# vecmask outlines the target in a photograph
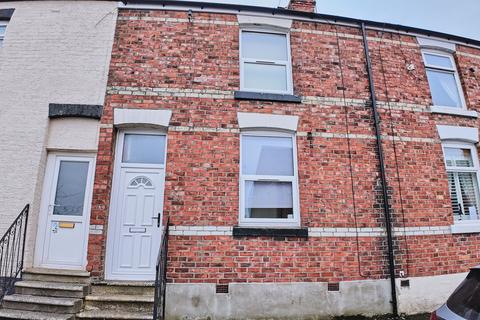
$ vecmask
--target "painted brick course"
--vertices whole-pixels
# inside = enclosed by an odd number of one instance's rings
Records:
[[[105,245],[113,168],[115,133],[112,116],[114,108],[169,109],[173,111],[168,134],[164,214],[179,231],[182,226],[205,228],[209,225],[214,233],[174,233],[170,240],[169,278],[178,283],[281,282],[326,282],[387,278],[386,241],[383,235],[351,234],[312,237],[304,239],[234,238],[226,231],[238,224],[239,190],[239,131],[236,112],[253,112],[300,116],[297,143],[301,225],[310,228],[383,229],[384,221],[379,173],[363,46],[359,29],[325,23],[294,21],[291,34],[291,45],[294,92],[302,97],[302,104],[235,100],[232,93],[239,88],[239,27],[233,14],[194,13],[190,23],[186,12],[124,9],[119,12],[100,136],[91,223],[104,226],[102,234],[90,234],[89,267],[95,277],[103,278]],[[468,267],[478,263],[480,240],[478,235],[457,235],[447,232],[453,218],[441,146],[436,127],[437,123],[478,127],[478,119],[430,113],[429,108],[432,103],[419,46],[414,37],[385,31],[369,31],[368,35],[379,107],[394,227],[399,231],[395,238],[397,273],[403,271],[410,277],[464,272]],[[480,50],[459,45],[456,57],[468,108],[479,112],[480,86],[475,71],[480,70]],[[412,72],[406,69],[411,63],[416,67]]]

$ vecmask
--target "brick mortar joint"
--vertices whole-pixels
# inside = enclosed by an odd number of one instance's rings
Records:
[[[346,33],[338,33],[326,31],[313,30],[300,28],[291,28],[291,32],[305,33],[321,35],[332,36],[338,36],[340,38],[354,39],[363,40],[363,37],[359,35]],[[405,41],[394,40],[370,36],[366,38],[370,41],[398,44],[411,47],[415,47],[419,48],[420,46],[419,44]]]
[[[461,52],[457,51],[456,54],[459,55],[467,57],[475,58],[476,59],[480,59],[480,55],[477,55],[465,52]]]
[[[192,126],[169,126],[167,131],[174,132],[192,132],[215,133],[223,133],[240,134],[241,130],[237,128],[206,127]],[[312,132],[312,137],[327,138],[350,139],[371,140],[375,140],[377,136],[365,134],[352,134],[333,132]],[[440,139],[433,138],[398,136],[382,135],[382,140],[402,142],[411,142],[430,143],[437,144],[442,143]],[[307,137],[310,132],[302,131],[297,131],[296,134],[299,137]],[[113,128],[113,124],[102,124],[100,128],[109,129]]]
[[[345,227],[340,228],[336,227],[309,227],[309,237],[363,237],[381,237],[386,235],[386,232],[384,228],[378,227],[349,228]],[[172,226],[170,230],[170,235],[181,236],[216,236],[232,236],[232,227],[227,226],[223,227],[215,226]],[[394,236],[415,236],[442,235],[451,234],[451,226],[428,226],[424,227],[397,227],[393,228]]]
[[[114,86],[107,86],[107,94],[133,95],[136,96],[166,96],[170,95],[175,96],[197,98],[204,97],[234,99],[234,90],[196,89],[171,88],[167,87],[136,87]],[[325,103],[329,103],[338,106],[350,105],[367,106],[370,102],[370,100],[364,99],[360,99],[336,97],[302,96],[302,103],[306,104]],[[392,107],[396,109],[421,112],[429,112],[430,105],[426,105],[402,102],[383,101],[379,100],[378,105],[383,108]]]
[[[191,21],[187,19],[179,18],[156,17],[151,17],[145,16],[141,17],[133,16],[122,16],[117,19],[120,21],[146,21],[165,22],[178,23],[209,24],[222,25],[235,26],[239,26],[238,22],[232,21],[215,20],[201,19],[194,19]]]

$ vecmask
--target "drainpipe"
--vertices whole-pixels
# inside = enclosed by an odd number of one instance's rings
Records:
[[[398,305],[396,292],[395,275],[395,266],[393,244],[391,213],[388,196],[388,192],[386,175],[385,164],[382,145],[381,142],[381,131],[378,114],[376,97],[371,65],[371,61],[369,51],[365,27],[365,25],[362,21],[361,26],[363,39],[365,58],[366,56],[367,69],[370,91],[372,106],[372,111],[374,119],[374,123],[376,136],[377,151],[379,159],[380,171],[380,175],[382,184],[383,200],[383,204],[385,219],[387,237],[388,255],[389,270],[391,286],[391,300],[394,316],[398,316]]]

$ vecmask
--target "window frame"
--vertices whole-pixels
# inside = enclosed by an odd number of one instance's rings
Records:
[[[466,110],[467,108],[466,102],[456,63],[453,54],[445,52],[439,50],[429,49],[422,49],[421,52],[424,64],[425,70],[425,74],[427,77],[427,81],[429,85],[430,93],[432,100],[432,105],[435,107],[447,108],[457,110]],[[453,74],[457,88],[460,100],[460,106],[458,107],[453,106],[437,105],[433,102],[433,97],[432,90],[430,84],[428,80],[427,71],[431,70],[444,73]],[[426,59],[425,54],[436,55],[436,56],[445,57],[449,59],[453,67],[454,68],[449,68],[436,66],[428,64]]]
[[[240,190],[239,199],[239,225],[243,227],[268,227],[276,228],[283,227],[292,228],[300,226],[299,186],[298,183],[298,168],[297,153],[296,133],[282,130],[247,130],[240,133],[240,159],[239,163],[240,167],[239,174],[239,192]],[[251,175],[243,174],[243,136],[270,137],[287,137],[292,139],[293,165],[293,176],[258,175]],[[245,218],[245,187],[246,181],[262,181],[285,182],[292,182],[292,189],[293,219],[267,218]]]
[[[442,141],[442,149],[444,160],[443,158],[447,176],[449,172],[462,172],[475,173],[476,175],[477,188],[476,193],[476,199],[478,210],[477,214],[479,218],[476,220],[459,220],[455,219],[455,214],[453,214],[453,208],[451,208],[454,220],[454,224],[465,225],[480,224],[480,167],[476,145],[470,143],[455,141]],[[472,158],[473,167],[453,167],[447,166],[445,152],[445,148],[469,149],[471,154]],[[457,198],[459,201],[463,201],[459,196],[460,192],[458,189],[458,185],[456,181],[456,188]],[[451,198],[450,189],[448,192]],[[451,206],[451,200],[449,205]]]
[[[167,133],[162,130],[146,129],[125,129],[118,132],[115,155],[119,159],[116,159],[118,168],[124,167],[147,168],[153,168],[164,169],[166,168],[167,158],[168,136]],[[123,156],[125,139],[125,135],[129,134],[146,135],[165,136],[164,157],[164,163],[152,164],[154,163],[147,163],[123,162]]]
[[[290,32],[285,30],[284,31],[269,27],[242,27],[239,31],[239,49],[240,71],[240,91],[280,94],[293,94],[293,87],[292,64],[291,57],[290,36]],[[242,53],[243,52],[242,37],[242,32],[248,32],[272,34],[286,35],[287,60],[260,60],[249,58],[243,58]],[[262,62],[266,65],[286,66],[286,78],[287,84],[286,90],[269,90],[254,88],[246,88],[244,78],[245,74],[244,67],[245,63],[262,64]]]
[[[7,32],[8,21],[0,21],[0,26],[5,26],[5,32],[3,36],[1,34],[0,37],[0,50],[3,46],[3,42],[4,43]]]

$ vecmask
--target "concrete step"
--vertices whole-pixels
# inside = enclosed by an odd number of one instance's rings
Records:
[[[22,279],[31,281],[54,282],[74,283],[83,284],[90,284],[90,273],[85,271],[75,270],[54,269],[38,268],[30,268],[24,270],[22,274]]]
[[[153,314],[152,312],[148,313],[141,313],[137,312],[131,313],[125,312],[111,311],[92,310],[88,311],[84,311],[76,315],[76,319],[102,320],[108,320],[112,319],[119,320],[148,320],[152,319]]]
[[[93,310],[114,311],[121,313],[122,312],[133,313],[137,312],[146,313],[152,312],[153,308],[153,303],[154,299],[153,295],[151,296],[135,295],[89,295],[85,297],[85,311]]]
[[[29,311],[22,310],[0,309],[0,319],[9,319],[32,320],[74,320],[75,316],[71,314],[61,314],[49,313]]]
[[[3,306],[6,309],[22,310],[42,312],[50,313],[71,314],[77,313],[82,309],[83,303],[82,299],[70,298],[46,297],[42,296],[26,295],[14,294],[12,295],[8,295],[4,297]]]
[[[81,298],[89,294],[90,288],[88,284],[63,283],[59,282],[30,281],[29,281],[20,281],[15,284],[15,293],[19,294],[41,296],[58,297]]]
[[[92,285],[92,290],[91,288],[92,295],[139,295],[154,296],[154,282],[123,281],[116,282],[114,281],[108,281],[106,282],[98,282]]]

